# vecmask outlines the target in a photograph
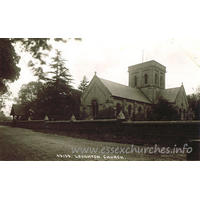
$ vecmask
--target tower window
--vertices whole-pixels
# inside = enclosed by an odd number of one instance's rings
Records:
[[[137,76],[134,76],[134,81],[136,87],[137,85]]]
[[[158,75],[156,73],[155,76],[155,84],[157,84]]]
[[[162,85],[163,79],[161,75],[160,80],[160,85],[162,88]]]
[[[148,80],[148,76],[149,75],[145,74],[145,84],[147,84]]]

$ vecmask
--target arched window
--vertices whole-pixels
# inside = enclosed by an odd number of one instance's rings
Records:
[[[160,85],[162,88],[163,82],[162,84],[163,80],[162,75],[160,78]]]
[[[119,113],[120,113],[121,109],[121,107],[119,103],[118,102],[116,108],[117,106],[117,117]]]
[[[185,121],[185,108],[183,111],[183,118]]]
[[[150,117],[150,109],[148,108],[146,112],[146,116],[148,120]]]
[[[131,112],[132,108],[130,104],[128,107],[128,114],[130,118],[131,116]]]
[[[93,100],[92,102],[93,116],[94,117],[98,116],[98,108],[99,110],[98,105],[98,101],[97,100]]]
[[[149,75],[145,74],[145,84],[149,83],[148,82],[148,76]]]
[[[181,107],[179,110],[179,117],[181,121],[182,112]]]
[[[159,75],[155,74],[155,84],[157,84],[157,79],[158,77],[157,76]]]
[[[134,76],[134,81],[136,87],[137,85],[137,76]]]

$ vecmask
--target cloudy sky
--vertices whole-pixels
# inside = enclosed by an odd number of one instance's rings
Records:
[[[126,38],[124,37],[120,38],[83,38],[82,42],[70,40],[66,43],[53,43],[54,49],[58,49],[62,51],[62,56],[67,60],[66,64],[74,80],[73,85],[76,89],[85,74],[89,81],[92,79],[95,71],[99,77],[126,85],[128,85],[128,75],[127,71],[129,66],[141,63],[143,57],[143,61],[155,60],[165,66],[167,70],[166,77],[166,88],[179,87],[183,81],[183,83],[187,94],[192,94],[200,83],[200,56],[200,40],[197,38],[165,38],[159,39],[145,38]],[[19,80],[10,85],[11,90],[13,94],[13,97],[17,97],[17,94],[22,84],[27,83],[36,79],[27,65],[30,55],[27,53],[21,54],[22,58],[19,64],[21,70],[21,74]],[[12,102],[8,102],[6,108],[7,114],[10,109]],[[54,54],[54,50],[51,51],[50,57]]]

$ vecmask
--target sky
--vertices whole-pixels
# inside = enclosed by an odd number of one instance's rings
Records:
[[[96,71],[98,77],[126,85],[128,85],[128,66],[138,64],[147,61],[154,60],[166,66],[166,88],[180,87],[183,82],[185,88],[186,94],[190,94],[194,93],[198,85],[200,85],[200,55],[200,39],[196,38],[128,38],[124,37],[120,38],[113,38],[82,38],[82,42],[78,41],[70,40],[66,43],[58,42],[52,42],[53,48],[49,55],[51,58],[54,55],[55,49],[62,50],[62,57],[67,60],[66,65],[73,79],[73,85],[76,89],[85,75],[90,82]],[[28,53],[21,53],[17,47],[18,52],[22,58],[18,66],[21,68],[20,79],[9,85],[13,96],[16,98],[22,84],[27,84],[28,82],[38,80],[33,75],[27,63],[31,57]],[[5,113],[8,115],[13,102],[10,101],[6,103]],[[47,62],[50,62],[50,58],[47,57]],[[48,69],[48,64],[45,68]]]

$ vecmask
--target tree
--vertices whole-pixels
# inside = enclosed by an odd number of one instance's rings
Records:
[[[10,120],[12,118],[5,116],[5,115],[3,111],[0,111],[0,121],[6,120]]]
[[[3,39],[0,39],[0,95],[5,94],[8,90],[8,85],[6,85],[10,82],[13,82],[19,78],[20,70],[20,69],[17,65],[19,61],[20,57],[16,54],[15,50],[11,43],[9,39]]]
[[[154,115],[154,119],[157,121],[168,120],[166,121],[177,120],[179,119],[179,115],[176,107],[171,103],[165,99],[161,98],[160,98],[157,105],[156,103],[153,107],[153,112],[152,112]]]
[[[52,76],[49,78],[45,78],[47,87],[46,90],[47,93],[49,98],[49,105],[51,105],[51,108],[52,114],[57,115],[64,115],[63,110],[64,112],[67,101],[69,105],[72,90],[72,86],[70,85],[72,81],[68,68],[66,68],[66,60],[61,57],[61,52],[57,50],[56,51],[56,55],[52,58],[52,62],[50,65],[51,69],[52,70],[47,73]]]
[[[5,109],[6,103],[5,105],[6,100],[11,100],[12,99],[11,96],[12,93],[9,91],[7,91],[7,92],[1,95],[0,98],[0,112],[4,107]]]
[[[39,69],[35,66],[37,65],[41,65],[40,68],[42,70],[41,66],[46,64],[45,59],[48,55],[48,52],[52,50],[52,46],[53,45],[49,44],[49,38],[1,38],[0,41],[0,95],[6,93],[8,88],[7,87],[9,82],[12,82],[18,79],[20,74],[20,68],[16,65],[19,63],[20,57],[16,51],[16,48],[19,47],[22,52],[26,52],[30,53],[32,59],[28,62],[29,67],[31,67],[35,74]],[[62,41],[62,42],[66,42],[68,41],[60,38],[58,38],[53,39],[57,42]],[[76,40],[81,41],[81,38],[73,38]]]
[[[89,82],[86,77],[87,76],[84,76],[82,81],[81,81],[79,86],[78,87],[79,91],[80,90],[83,94],[87,88]]]
[[[18,93],[18,98],[15,98],[14,101],[19,104],[23,104],[24,103],[28,104],[28,103],[32,102],[37,99],[37,96],[39,92],[40,91],[44,89],[44,84],[41,82],[36,82],[32,81],[27,84],[23,84],[21,87],[21,88]]]
[[[56,56],[52,58],[52,63],[50,65],[51,69],[52,70],[47,73],[52,75],[52,77],[48,78],[46,78],[47,83],[55,87],[55,89],[58,89],[58,85],[60,89],[61,85],[62,86],[68,87],[68,89],[71,88],[70,84],[72,81],[70,73],[69,75],[69,70],[70,69],[66,68],[66,60],[61,57],[61,51],[56,50]]]
[[[22,87],[19,93],[19,98],[27,103],[27,106],[32,109],[35,113],[35,117],[38,119],[42,119],[46,115],[48,115],[50,119],[53,118],[57,120],[62,119],[69,119],[73,113],[77,118],[78,116],[80,101],[80,91],[74,89],[71,85],[72,79],[68,69],[65,65],[66,65],[66,60],[62,58],[60,51],[56,50],[56,55],[52,59],[50,66],[50,71],[42,75],[42,80],[43,78],[44,83],[38,82],[32,82]]]
[[[192,95],[187,95],[189,106],[195,113],[195,118],[193,119],[198,120],[200,120],[200,86],[198,86],[195,92],[196,93],[190,94]]]

